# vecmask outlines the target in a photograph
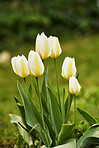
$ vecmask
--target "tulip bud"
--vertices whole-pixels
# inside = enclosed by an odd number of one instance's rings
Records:
[[[17,57],[13,57],[11,60],[12,67],[15,73],[19,76],[23,78],[27,77],[29,75],[28,62],[25,56],[24,55],[20,56],[18,55]]]
[[[76,75],[76,71],[75,62],[74,58],[72,58],[66,57],[63,63],[62,70],[62,75],[65,79],[70,80],[68,79],[72,76],[75,76]]]
[[[57,37],[53,37],[51,36],[48,38],[51,50],[51,54],[50,57],[54,58],[54,59],[58,57],[61,53],[62,52],[59,41]]]
[[[70,76],[69,83],[69,90],[71,94],[76,94],[80,91],[81,87],[77,79],[73,76],[71,78]]]
[[[50,46],[49,45],[47,36],[43,33],[40,35],[38,33],[36,40],[36,52],[38,52],[42,60],[43,60],[49,57],[51,53]]]
[[[42,61],[38,53],[31,50],[29,53],[28,60],[29,69],[30,75],[37,77],[43,74],[44,70],[44,66]]]

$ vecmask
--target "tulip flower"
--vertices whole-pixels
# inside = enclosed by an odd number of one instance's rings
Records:
[[[43,60],[49,57],[51,53],[51,50],[49,45],[47,36],[43,33],[42,32],[40,36],[38,33],[36,40],[36,50],[39,54],[42,60]]]
[[[44,66],[42,61],[38,53],[31,50],[29,53],[28,59],[28,63],[30,75],[37,77],[43,74],[44,70]]]
[[[62,70],[62,75],[65,79],[69,80],[69,78],[76,75],[76,71],[75,62],[74,58],[72,58],[66,57],[63,63]]]
[[[51,49],[51,53],[50,57],[54,58],[54,59],[58,57],[61,53],[62,52],[59,41],[57,37],[53,37],[51,36],[47,39],[49,40],[49,44]]]
[[[71,78],[70,76],[69,83],[69,90],[71,94],[76,94],[80,91],[81,87],[77,79],[73,76]]]
[[[18,55],[17,57],[13,57],[11,60],[12,67],[14,72],[19,76],[23,78],[27,77],[29,75],[28,62],[25,56],[24,55],[20,56]]]

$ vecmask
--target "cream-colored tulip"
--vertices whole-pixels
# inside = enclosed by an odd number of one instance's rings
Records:
[[[69,90],[71,94],[76,94],[80,91],[81,87],[77,79],[73,76],[71,78],[70,76],[69,83]]]
[[[40,34],[37,35],[36,42],[36,52],[38,52],[42,60],[43,60],[49,57],[51,53],[51,50],[49,45],[47,36],[43,33],[42,32],[40,36]]]
[[[72,58],[66,57],[63,63],[62,70],[62,75],[65,79],[70,80],[68,79],[72,76],[75,76],[76,75],[76,71],[75,62],[74,58]]]
[[[38,53],[31,50],[29,53],[28,59],[28,63],[30,75],[37,77],[43,74],[44,70],[44,66],[42,61]]]
[[[23,78],[27,77],[29,75],[28,62],[25,56],[24,55],[20,56],[18,55],[17,57],[13,57],[11,60],[12,67],[15,73],[19,76]]]
[[[59,41],[57,37],[52,37],[51,35],[48,39],[51,50],[51,54],[50,57],[54,58],[54,59],[58,57],[61,53],[62,52],[61,47]]]

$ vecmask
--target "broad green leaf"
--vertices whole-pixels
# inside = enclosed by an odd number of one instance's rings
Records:
[[[85,119],[90,125],[92,125],[96,123],[97,123],[96,119],[91,115],[87,112],[77,107],[77,109],[79,112]]]
[[[31,139],[30,133],[29,133],[21,127],[18,123],[19,122],[26,128],[22,121],[21,117],[17,115],[11,114],[10,115],[12,124],[13,123],[17,125],[15,126],[17,126],[19,131],[23,138],[29,145],[33,145],[33,143]]]
[[[26,123],[25,114],[24,106],[18,103],[17,104],[17,105],[19,109],[20,113],[22,117],[23,123],[24,121],[24,125]]]
[[[60,132],[58,136],[58,145],[65,143],[65,141],[71,138],[72,138],[73,133],[74,129],[74,124],[63,124]]]
[[[57,99],[50,88],[48,87],[49,92],[50,96],[50,100],[51,102],[50,107],[51,111],[50,109],[51,119],[52,123],[55,130],[56,135],[58,135],[61,129],[62,123],[62,117],[58,104]]]
[[[39,135],[41,138],[43,142],[47,148],[51,148],[50,147],[51,142],[49,142],[46,134],[44,130],[41,130],[39,133]]]
[[[29,89],[29,93],[32,98],[32,85],[30,83]]]
[[[68,117],[69,117],[70,107],[71,107],[71,104],[73,99],[73,95],[69,93],[69,96],[67,98],[65,102],[65,117],[67,118],[65,119],[65,123],[67,123],[68,120]],[[69,106],[69,111],[67,111],[68,110],[68,106]],[[71,101],[69,102],[69,101]],[[70,99],[70,100],[69,100]]]
[[[87,148],[92,145],[97,143],[98,145],[99,143],[99,138],[93,137],[88,137],[84,139],[81,144],[81,148]]]
[[[45,114],[44,116],[44,120],[49,130],[49,132],[53,143],[55,140],[55,136],[56,138],[55,132],[49,120]]]
[[[40,96],[41,94],[41,99],[43,108],[43,112],[48,115],[48,111],[47,102],[44,98],[43,94],[41,92]]]
[[[47,95],[47,91],[49,90],[47,90],[48,76],[48,68],[44,74],[44,77],[43,81],[41,94],[42,104],[44,112],[44,113],[48,115],[48,108]]]
[[[77,142],[77,148],[86,148],[91,145],[90,144],[94,144],[96,141],[99,142],[99,123],[95,124],[93,126],[89,127],[89,129],[84,133],[84,135],[78,140],[78,142]],[[84,147],[86,142],[86,147]],[[97,140],[98,140],[98,141]]]
[[[24,106],[26,119],[26,122],[29,126],[34,127],[39,124],[40,125],[35,127],[37,128],[34,128],[38,131],[39,131],[39,127],[41,127],[41,129],[43,129],[47,132],[45,132],[48,142],[52,141],[50,139],[50,137],[48,131],[46,127],[46,124],[44,129],[44,127],[41,115],[40,114],[29,97],[28,98],[24,91],[20,83],[18,81],[18,89],[22,98]],[[42,133],[41,135],[43,136]],[[46,139],[45,140],[46,142]]]
[[[19,92],[23,102],[25,111],[26,121],[28,125],[32,127],[39,123],[43,128],[43,124],[42,119],[40,114],[34,105],[29,97],[28,98],[24,91],[20,83],[18,82],[17,84]]]
[[[76,148],[76,140],[72,138],[72,139],[67,140],[66,143],[66,144],[61,145],[53,147],[54,148]]]
[[[47,87],[48,77],[48,68],[44,74],[44,77],[42,87],[42,91],[41,92],[43,95],[46,101],[47,101],[47,89],[46,85]]]

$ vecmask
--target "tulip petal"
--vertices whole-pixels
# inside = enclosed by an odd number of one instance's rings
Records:
[[[62,70],[62,75],[65,79],[70,80],[68,79],[72,76],[75,76],[76,75],[76,71],[75,62],[74,58],[72,58],[66,57],[63,63]]]
[[[71,94],[76,94],[80,91],[81,87],[77,79],[73,76],[71,78],[70,76],[69,83],[69,90]]]
[[[36,40],[36,50],[39,54],[42,60],[43,58],[43,60],[49,57],[51,53],[50,46],[49,48],[48,39],[47,37],[43,32],[40,36],[38,33]]]
[[[18,55],[17,57],[13,57],[11,60],[12,66],[15,73],[19,76],[23,78],[27,77],[29,75],[28,62],[24,55],[20,56]]]
[[[55,58],[56,58],[60,55],[62,51],[60,46],[59,41],[57,37],[52,37],[51,35],[48,39],[49,44],[51,49],[51,53],[50,57]]]
[[[18,75],[19,75],[17,71],[17,64],[16,66],[17,57],[13,57],[11,60],[12,67],[14,72]]]
[[[33,76],[37,77],[43,74],[44,70],[44,66],[42,61],[38,53],[33,51],[30,51],[28,61],[30,74]]]

